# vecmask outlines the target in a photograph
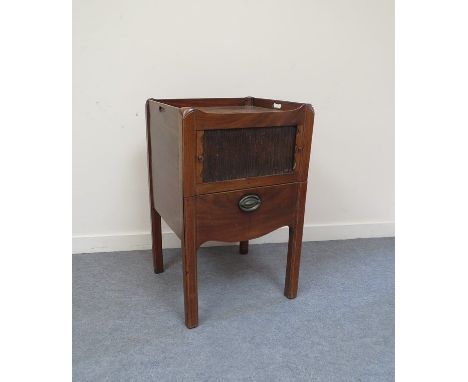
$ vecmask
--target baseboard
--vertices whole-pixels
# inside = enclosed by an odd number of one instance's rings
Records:
[[[386,237],[393,237],[395,234],[394,222],[378,222],[376,223],[338,224],[316,225],[305,225],[303,233],[303,241],[315,241],[338,240],[361,238]],[[100,235],[73,236],[72,249],[73,253],[85,253],[142,250],[146,250],[151,248],[151,238],[149,233],[136,233],[132,234]],[[251,240],[251,244],[288,242],[288,231],[286,226],[258,239]],[[163,232],[163,248],[180,248],[180,241],[172,231]],[[234,243],[211,242],[206,244],[210,246],[215,245],[234,245]]]

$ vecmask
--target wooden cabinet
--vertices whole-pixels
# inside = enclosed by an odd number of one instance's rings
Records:
[[[161,216],[179,237],[182,243],[184,279],[185,320],[187,327],[192,328],[198,326],[197,269],[196,250],[203,243],[210,240],[240,242],[240,253],[248,253],[248,240],[261,236],[283,226],[289,226],[289,241],[284,295],[289,298],[295,298],[297,294],[299,267],[308,171],[314,115],[312,106],[307,104],[248,97],[243,98],[148,100],[146,104],[149,178],[153,247],[154,270],[157,274],[163,271],[163,263],[161,239]]]

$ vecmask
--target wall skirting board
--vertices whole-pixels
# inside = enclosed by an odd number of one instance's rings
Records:
[[[386,237],[393,237],[395,234],[394,222],[379,222],[375,223],[336,224],[322,225],[304,225],[303,241],[315,241],[338,240],[361,238]],[[151,248],[151,239],[149,233],[133,233],[129,234],[101,235],[92,235],[74,236],[72,240],[72,249],[73,253],[87,253],[120,251],[143,250],[147,250]],[[252,244],[269,243],[279,243],[288,241],[288,230],[286,226],[267,235],[251,241]],[[163,240],[163,248],[180,248],[180,241],[172,231],[162,232]],[[222,245],[234,245],[237,243],[231,243],[209,242],[205,246]]]

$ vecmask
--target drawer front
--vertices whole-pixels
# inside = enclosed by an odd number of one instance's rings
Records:
[[[202,133],[203,164],[201,169],[199,181],[204,183],[273,175],[292,174],[294,169],[294,158],[297,126],[275,126],[271,127],[207,130]]]
[[[253,188],[239,191],[225,192],[201,195],[194,197],[195,201],[197,238],[197,246],[207,241],[225,241],[230,242],[247,240],[261,236],[283,226],[292,225],[295,219],[298,191],[298,183]]]

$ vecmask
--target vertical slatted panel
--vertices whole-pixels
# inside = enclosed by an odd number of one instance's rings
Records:
[[[230,129],[208,130],[204,131],[203,140],[204,151],[203,160],[203,182],[211,182],[271,175],[288,174],[293,173],[294,152],[296,133],[296,126],[282,126],[278,127],[269,127]]]

